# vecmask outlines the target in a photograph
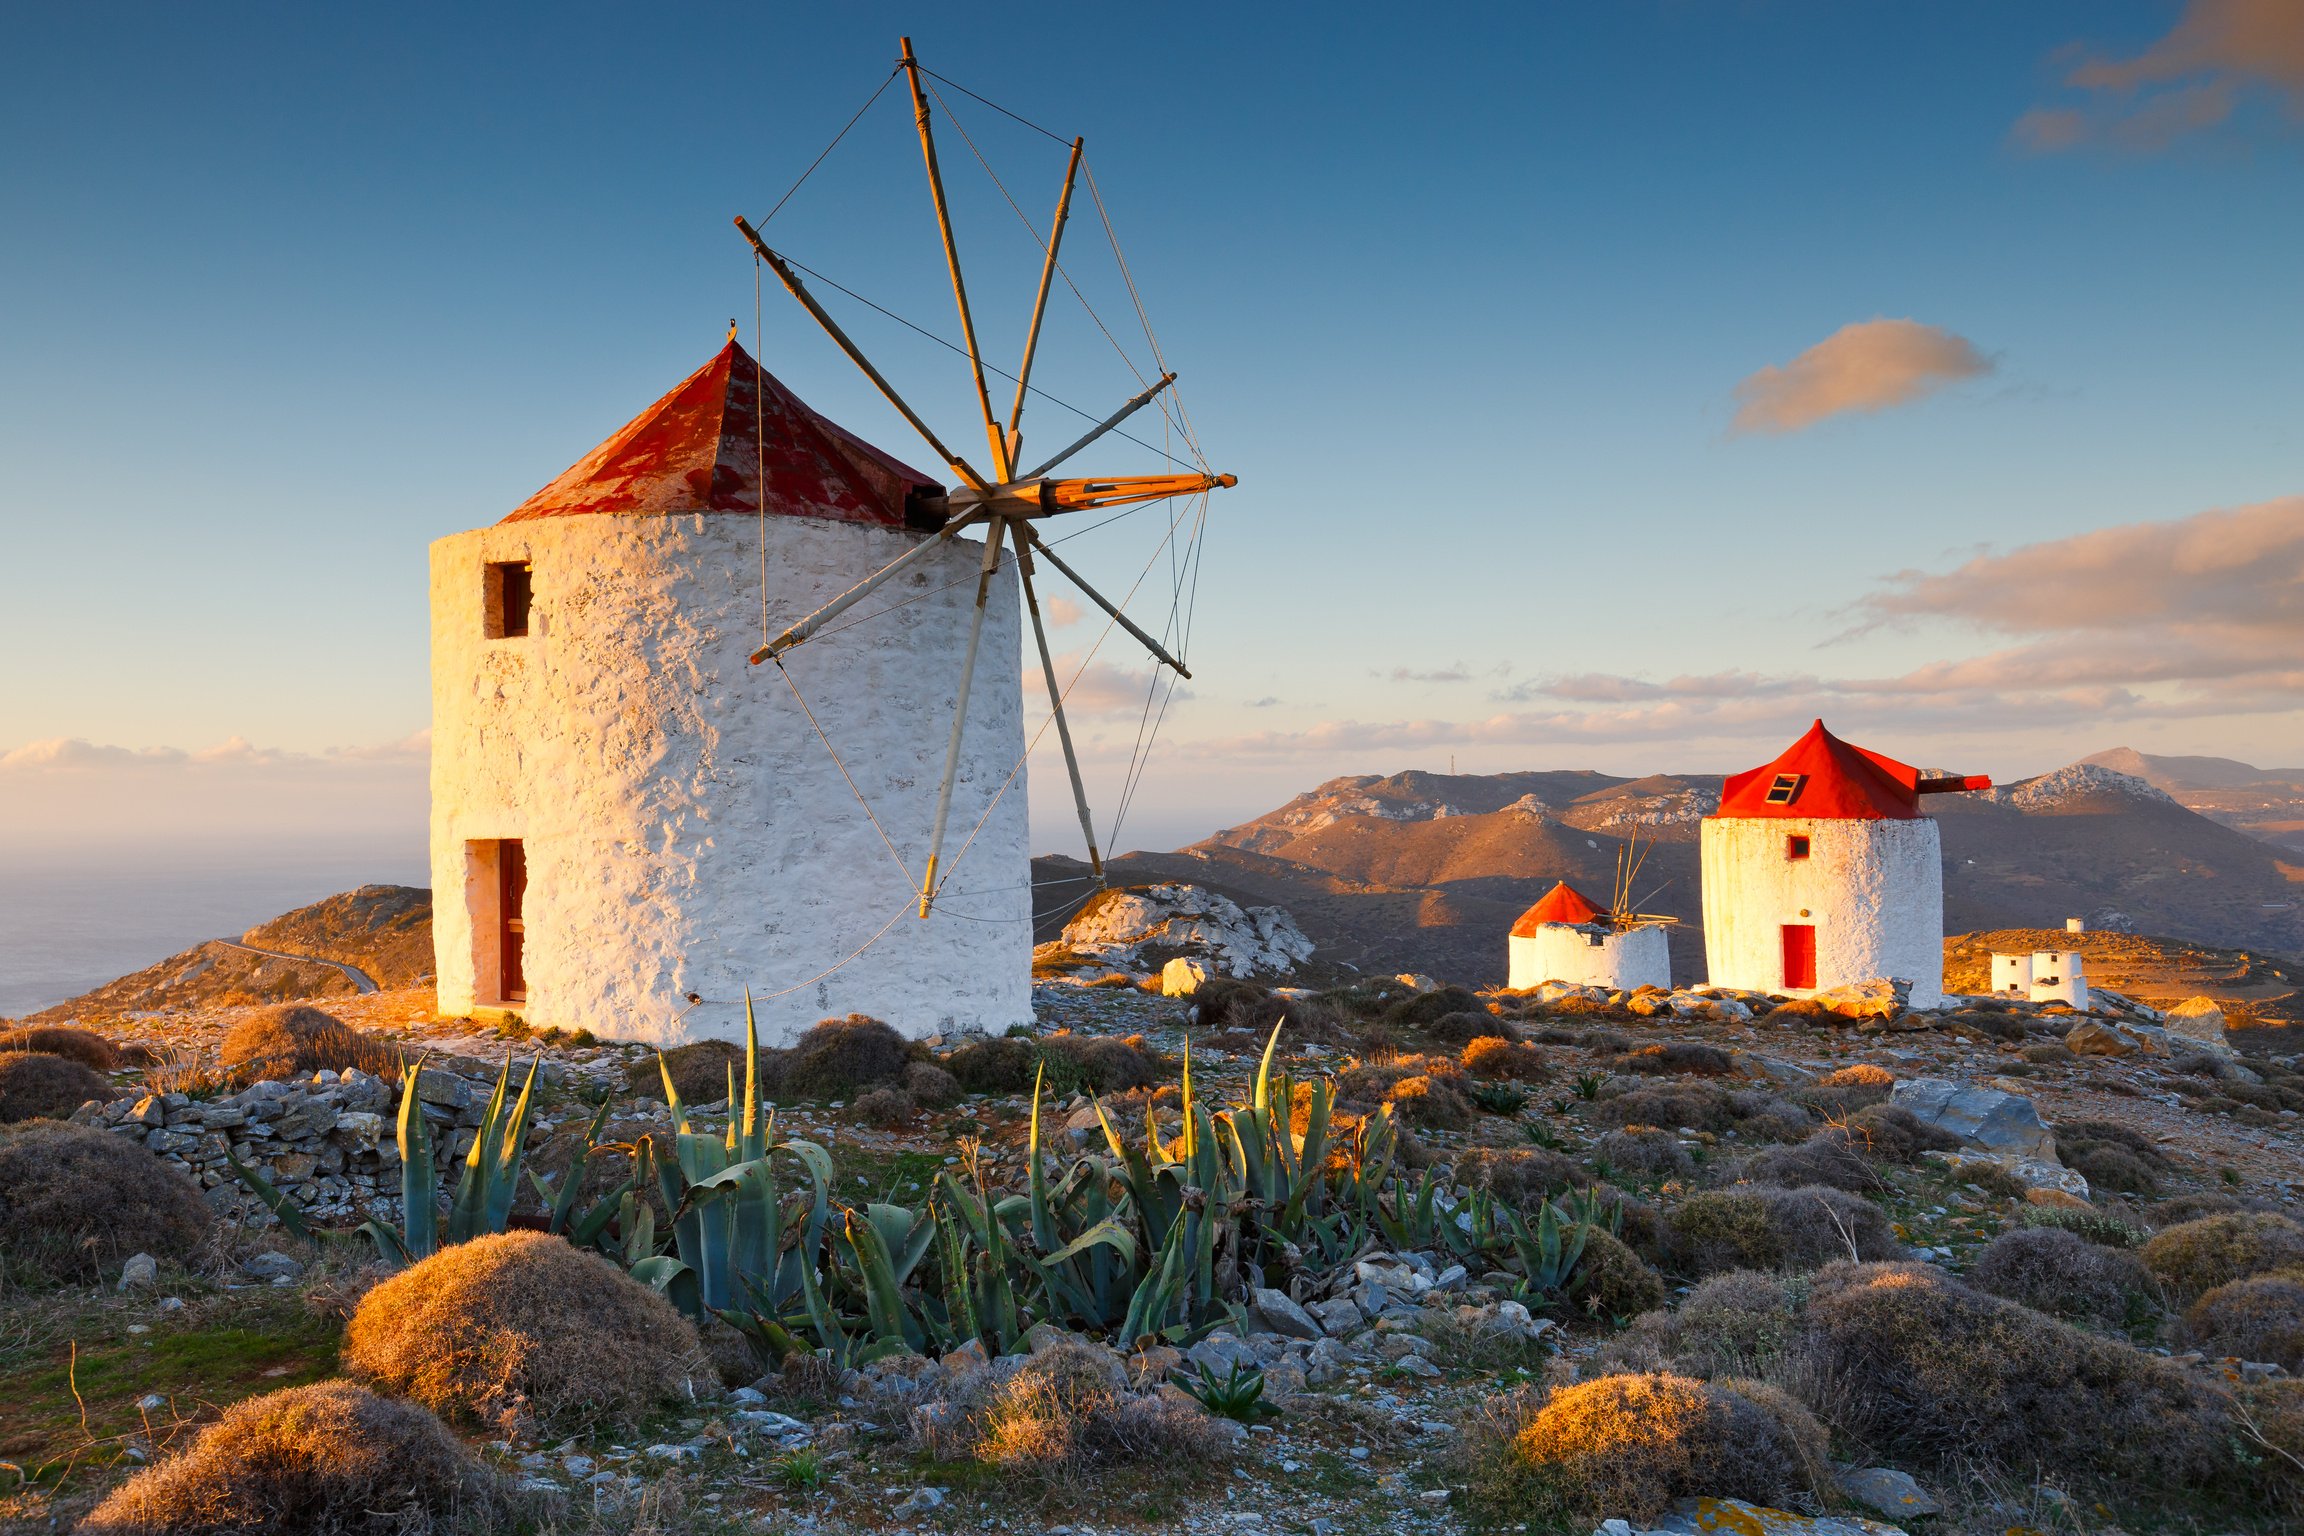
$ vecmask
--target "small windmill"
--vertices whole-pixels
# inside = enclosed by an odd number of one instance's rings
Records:
[[[919,63],[908,37],[901,40],[901,68],[908,78],[926,171],[990,457],[991,473],[982,473],[938,438],[802,283],[792,264],[768,245],[746,217],[733,221],[758,256],[898,413],[913,427],[961,483],[946,497],[944,529],[772,638],[751,656],[754,665],[777,658],[972,524],[985,525],[985,546],[927,860],[921,879],[919,916],[926,919],[933,904],[985,612],[1003,541],[1013,540],[1020,580],[1093,873],[1101,880],[1103,865],[1034,585],[1034,557],[1044,559],[1148,650],[1153,659],[1188,679],[1189,669],[1050,549],[1035,522],[1059,514],[1136,504],[1234,486],[1235,476],[1209,473],[1050,479],[1050,472],[1119,426],[1176,380],[1170,371],[1061,451],[1021,473],[1021,419],[1084,142],[1075,137],[1057,202],[1006,427],[994,414],[947,203]]]

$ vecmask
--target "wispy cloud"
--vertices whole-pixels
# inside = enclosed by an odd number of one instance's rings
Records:
[[[1098,716],[1137,715],[1142,712],[1149,694],[1157,710],[1160,694],[1153,693],[1156,684],[1165,694],[1167,679],[1155,677],[1155,667],[1131,668],[1093,660],[1081,672],[1081,652],[1058,653],[1054,658],[1059,685],[1064,687],[1066,715],[1078,719]],[[1028,721],[1045,714],[1047,703],[1044,681],[1036,665],[1026,670],[1023,680]],[[1178,683],[1170,702],[1182,702],[1195,697],[1188,685]]]
[[[1533,707],[1464,720],[1326,721],[1295,731],[1256,733],[1198,745],[1204,753],[1273,757],[1442,747],[1775,738],[1822,714],[1852,728],[1879,726],[1904,734],[2056,730],[2120,722],[2279,714],[2304,708],[2304,497],[2103,530],[1972,558],[1948,572],[1901,571],[1853,610],[1866,627],[1936,625],[2010,637],[2019,642],[1967,658],[1935,660],[1880,677],[1724,670],[1655,680],[1593,671],[1523,679],[1494,697]]]
[[[2081,50],[2064,83],[2082,96],[2082,105],[2036,108],[2019,118],[2011,130],[2015,143],[2034,152],[2053,153],[2097,142],[2136,151],[2160,150],[2184,136],[2224,124],[2250,97],[2271,97],[2291,122],[2304,124],[2304,5],[2295,0],[2191,0],[2171,30],[2138,55],[2123,58]]]
[[[1446,667],[1426,670],[1398,666],[1387,671],[1371,671],[1370,676],[1389,682],[1415,684],[1451,684],[1470,681],[1474,674],[1466,664],[1458,662]]]
[[[1877,318],[1847,325],[1781,366],[1765,366],[1736,385],[1737,410],[1731,429],[1736,432],[1782,434],[1801,430],[1833,416],[1854,412],[1870,413],[1914,402],[1953,383],[1992,372],[1994,364],[1970,342],[1948,330],[1909,319]]]
[[[1059,596],[1051,596],[1042,601],[1041,606],[1047,622],[1052,628],[1066,628],[1079,622],[1083,616],[1084,610],[1078,602]]]

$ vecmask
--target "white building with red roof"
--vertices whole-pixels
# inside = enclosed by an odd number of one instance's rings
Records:
[[[1931,1008],[1942,1002],[1943,876],[1939,828],[1919,810],[1922,795],[1990,788],[1983,777],[1936,777],[1833,736],[1820,721],[1773,762],[1726,779],[1718,811],[1701,824],[1702,897],[1709,982],[1798,997],[1837,986],[1887,977],[1910,983],[1910,1006]]]
[[[823,1017],[864,1011],[912,1034],[1029,1022],[1031,929],[1017,586],[1006,558],[993,584],[953,800],[949,879],[929,919],[914,916],[983,544],[956,537],[779,665],[748,665],[767,633],[817,609],[941,527],[941,486],[813,412],[731,340],[712,360],[499,523],[431,546],[433,693],[431,851],[439,1006],[445,1014],[504,1012],[622,1040],[741,1039],[747,986],[770,1044]]]
[[[1612,914],[1561,880],[1517,919],[1508,936],[1508,987],[1519,991],[1554,981],[1629,991],[1644,986],[1670,986],[1669,946],[1664,926],[1655,922],[1618,922]]]

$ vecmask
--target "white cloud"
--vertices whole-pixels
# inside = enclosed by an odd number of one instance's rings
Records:
[[[2035,108],[2016,120],[2011,136],[2024,148],[2048,154],[2095,142],[2143,152],[2164,148],[2181,137],[2226,123],[2249,98],[2263,95],[2278,102],[2290,122],[2304,122],[2304,5],[2295,0],[2192,0],[2170,31],[2140,54],[2124,59],[2084,51],[2064,79],[2085,105]]]
[[[1877,318],[1847,325],[1781,366],[1765,366],[1735,386],[1739,405],[1731,429],[1737,432],[1787,433],[1802,430],[1832,416],[1852,412],[1869,413],[1911,403],[1953,383],[1992,372],[1994,365],[1969,341],[1945,329],[1908,319]]]

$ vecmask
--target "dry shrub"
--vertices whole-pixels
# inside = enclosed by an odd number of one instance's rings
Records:
[[[1671,1083],[1640,1087],[1599,1101],[1592,1106],[1591,1116],[1597,1124],[1618,1126],[1634,1124],[1716,1131],[1729,1129],[1733,1123],[1728,1093],[1713,1085],[1693,1083]]]
[[[2230,1414],[2242,1443],[2260,1460],[2255,1474],[2263,1492],[2292,1516],[2304,1505],[2304,1381],[2276,1380],[2239,1388],[2234,1395]]]
[[[1779,1026],[1791,1026],[1805,1023],[1811,1027],[1829,1027],[1845,1022],[1828,1006],[1813,999],[1787,999],[1775,1005],[1765,1017]]]
[[[1002,1094],[1028,1091],[1033,1086],[1039,1053],[1031,1041],[1018,1037],[1000,1036],[968,1043],[944,1058],[943,1064],[966,1092],[976,1094]]]
[[[0,1131],[0,1254],[6,1269],[28,1279],[98,1281],[113,1275],[128,1256],[143,1251],[165,1260],[187,1257],[208,1230],[213,1213],[191,1180],[150,1152],[114,1133],[43,1119]]]
[[[648,1099],[662,1095],[664,1078],[668,1073],[673,1086],[688,1107],[716,1103],[729,1097],[732,1078],[738,1093],[742,1091],[745,1069],[743,1048],[726,1041],[708,1038],[677,1046],[645,1060],[633,1062],[626,1069],[627,1086],[635,1094]],[[778,1052],[763,1049],[761,1056],[762,1073],[773,1082]],[[764,1090],[773,1095],[773,1086],[764,1083]]]
[[[1827,1127],[1797,1145],[1772,1147],[1751,1158],[1744,1171],[1749,1182],[1787,1187],[1826,1185],[1858,1194],[1879,1188],[1882,1180],[1857,1151],[1853,1139],[1845,1128]]]
[[[1628,1126],[1602,1135],[1594,1149],[1595,1159],[1615,1169],[1665,1178],[1684,1176],[1693,1169],[1693,1159],[1673,1132],[1653,1127]]]
[[[2304,1370],[2304,1269],[2285,1273],[2256,1275],[2214,1288],[2200,1297],[2185,1315],[2185,1336],[2193,1346],[2213,1354],[2275,1364],[2292,1373]]]
[[[1267,988],[1255,983],[1222,976],[1210,976],[1192,993],[1195,1028],[1205,1031],[1238,1030],[1268,1034],[1284,1010],[1279,999]]]
[[[0,1032],[0,1053],[21,1052],[45,1053],[70,1059],[93,1071],[106,1073],[122,1065],[122,1053],[108,1038],[91,1030],[57,1026],[30,1026]]]
[[[1891,1091],[1896,1080],[1892,1071],[1877,1064],[1858,1062],[1819,1077],[1818,1082],[1824,1086],[1848,1088],[1874,1088]]]
[[[1664,1252],[1664,1224],[1656,1207],[1617,1186],[1609,1184],[1589,1184],[1586,1189],[1586,1197],[1593,1202],[1600,1219],[1623,1241],[1651,1263],[1661,1262]]]
[[[2215,1215],[2268,1208],[2257,1203],[2219,1192],[2201,1192],[2177,1196],[2154,1203],[2150,1209],[2151,1220],[2158,1227],[2168,1227]]]
[[[86,1101],[109,1099],[111,1092],[106,1080],[79,1062],[57,1055],[34,1052],[0,1052],[0,1124],[37,1119],[64,1119]]]
[[[1496,1016],[1481,1009],[1443,1015],[1424,1027],[1424,1033],[1431,1039],[1440,1043],[1462,1046],[1477,1040],[1490,1039],[1508,1042],[1518,1037],[1512,1027]]]
[[[1050,1087],[1076,1091],[1083,1088],[1100,1094],[1152,1087],[1159,1079],[1159,1061],[1139,1036],[1122,1039],[1057,1033],[1040,1041],[1041,1053],[1049,1059],[1047,1077]]]
[[[1675,1263],[1699,1276],[1734,1269],[1809,1268],[1851,1256],[1881,1260],[1902,1251],[1884,1214],[1873,1203],[1832,1187],[1814,1185],[1792,1189],[1761,1186],[1708,1191],[1691,1196],[1670,1213],[1666,1246]]]
[[[1543,1081],[1550,1075],[1544,1054],[1534,1045],[1492,1036],[1472,1039],[1461,1053],[1460,1062],[1465,1072],[1477,1078],[1525,1081]]]
[[[2057,1317],[2115,1327],[2127,1325],[2148,1306],[2152,1282],[2141,1264],[2129,1253],[2091,1243],[2073,1231],[2053,1226],[2036,1226],[2003,1231],[1977,1258],[1965,1277],[1976,1289]]]
[[[916,1061],[907,1066],[902,1077],[902,1087],[920,1106],[930,1109],[945,1109],[958,1102],[963,1091],[956,1077],[944,1068],[933,1063]]]
[[[1484,1191],[1506,1205],[1531,1208],[1550,1194],[1570,1188],[1583,1181],[1583,1172],[1574,1162],[1555,1152],[1538,1148],[1506,1149],[1476,1148],[1466,1152],[1455,1165],[1458,1178],[1468,1188]]]
[[[1628,1318],[1662,1306],[1666,1296],[1663,1280],[1628,1245],[1605,1230],[1594,1229],[1587,1234],[1586,1244],[1575,1274],[1581,1298],[1588,1309],[1603,1317]]]
[[[1782,1142],[1796,1142],[1806,1139],[1816,1128],[1814,1117],[1803,1107],[1775,1094],[1757,1090],[1738,1090],[1729,1095],[1725,1107],[1739,1136],[1755,1140]]]
[[[1076,1496],[1086,1491],[1101,1468],[1137,1464],[1182,1468],[1213,1461],[1230,1442],[1226,1430],[1193,1403],[1170,1395],[1139,1395],[1128,1390],[1119,1358],[1099,1347],[1066,1339],[1036,1352],[1003,1381],[988,1371],[974,1373],[950,1398],[916,1409],[912,1422],[915,1439],[937,1460],[974,1459],[1026,1478],[1044,1493]]]
[[[2020,1054],[2025,1061],[2035,1065],[2055,1065],[2076,1061],[2077,1057],[2069,1048],[2057,1043],[2043,1043],[2024,1047]]]
[[[805,1031],[783,1055],[779,1073],[781,1093],[798,1098],[818,1100],[850,1099],[865,1088],[899,1079],[910,1058],[908,1043],[893,1027],[859,1012],[842,1018],[822,1020]]]
[[[142,1471],[104,1500],[78,1529],[94,1536],[370,1536],[437,1536],[485,1527],[510,1510],[511,1498],[501,1481],[428,1411],[378,1396],[346,1381],[328,1381],[256,1396],[231,1406],[184,1450]]]
[[[1459,986],[1445,986],[1431,992],[1406,995],[1389,1004],[1382,1015],[1387,1023],[1414,1028],[1427,1028],[1450,1014],[1485,1013],[1485,1005],[1476,994]]]
[[[1801,1339],[1800,1315],[1803,1293],[1779,1276],[1741,1269],[1727,1271],[1702,1282],[1671,1312],[1653,1311],[1639,1318],[1627,1342],[1678,1372],[1707,1378],[1745,1375],[1776,1376]]]
[[[879,1087],[859,1095],[850,1107],[850,1113],[866,1124],[890,1129],[908,1122],[918,1114],[918,1106],[909,1093],[898,1087]]]
[[[1608,1065],[1615,1071],[1652,1075],[1728,1076],[1734,1072],[1733,1059],[1729,1053],[1716,1047],[1693,1042],[1670,1042],[1646,1046],[1626,1053]]]
[[[1909,1110],[1893,1104],[1877,1104],[1862,1108],[1847,1123],[1863,1151],[1885,1161],[1908,1165],[1916,1163],[1923,1152],[1931,1150],[1952,1151],[1962,1145],[1957,1135],[1922,1121]]]
[[[1400,1078],[1394,1082],[1387,1097],[1395,1112],[1408,1124],[1425,1129],[1460,1130],[1470,1125],[1473,1115],[1472,1104],[1449,1077],[1435,1073]]]
[[[2059,1123],[2053,1127],[2061,1161],[2087,1178],[2092,1189],[2150,1197],[2158,1195],[2158,1176],[2172,1170],[2169,1160],[2151,1140],[2127,1126],[2108,1120],[2079,1120]]]
[[[2277,1213],[2248,1211],[2214,1215],[2163,1229],[2140,1250],[2144,1266],[2180,1300],[2189,1301],[2217,1287],[2251,1275],[2304,1266],[2304,1226]]]
[[[1475,1469],[1474,1506],[1542,1529],[1589,1529],[1604,1518],[1627,1518],[1637,1525],[1653,1525],[1675,1499],[1700,1495],[1740,1498],[1777,1508],[1814,1489],[1809,1469],[1821,1456],[1823,1433],[1807,1415],[1781,1398],[1766,1407],[1723,1385],[1664,1375],[1615,1375],[1558,1389],[1528,1418],[1509,1442],[1503,1465]]]
[[[556,1235],[514,1230],[450,1246],[378,1285],[360,1304],[347,1333],[343,1359],[350,1368],[449,1417],[462,1416],[505,1429],[529,1421],[550,1425],[630,1424],[655,1405],[682,1400],[712,1380],[696,1331],[664,1298],[597,1255],[580,1251]]]
[[[246,1078],[283,1080],[323,1070],[340,1071],[354,1067],[389,1080],[398,1080],[404,1062],[400,1051],[388,1042],[357,1029],[316,1008],[300,1004],[285,1004],[261,1009],[235,1023],[220,1043],[221,1064]]]
[[[2222,1417],[2212,1396],[2166,1361],[1960,1284],[1927,1265],[1842,1263],[1820,1273],[1806,1313],[1814,1367],[1835,1389],[1826,1396],[1859,1421],[1839,1426],[1880,1452],[1928,1461],[1977,1461],[2028,1474],[2041,1466],[2144,1478],[2163,1486],[2204,1482],[2222,1465]]]

